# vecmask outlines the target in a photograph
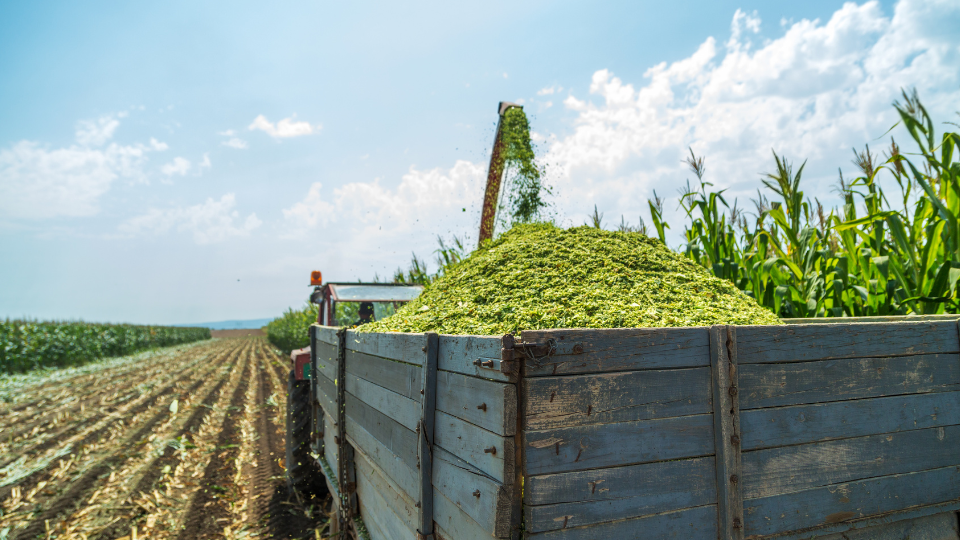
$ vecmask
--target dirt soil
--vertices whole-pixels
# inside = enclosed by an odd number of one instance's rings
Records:
[[[260,334],[168,348],[144,361],[114,363],[101,370],[24,386],[12,401],[0,404],[0,537],[12,539],[45,539],[122,540],[164,538],[185,540],[223,538],[325,538],[329,500],[304,500],[288,496],[283,466],[284,455],[286,380],[290,364],[261,337],[259,330],[235,330]]]
[[[266,335],[263,329],[236,329],[234,330],[211,330],[212,337],[217,338],[227,338],[251,336],[264,336]]]

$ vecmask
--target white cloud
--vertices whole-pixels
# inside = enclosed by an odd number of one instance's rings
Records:
[[[547,87],[540,90],[537,93],[538,96],[551,95],[561,92],[564,89],[560,86],[555,85],[553,86]]]
[[[189,172],[192,166],[190,161],[182,157],[175,157],[171,162],[166,164],[161,167],[161,172],[168,176],[177,175],[184,176]]]
[[[95,121],[81,121],[76,132],[77,144],[62,148],[51,149],[33,141],[20,141],[8,148],[0,149],[0,216],[13,219],[42,219],[58,217],[84,217],[98,214],[100,199],[119,177],[138,181],[146,180],[142,168],[149,152],[165,150],[167,145],[152,138],[149,144],[122,145],[108,142],[119,125],[119,119],[126,115],[122,113],[111,116],[105,116]]]
[[[228,129],[217,133],[220,134],[218,135],[231,137],[235,135],[236,133],[233,129]]]
[[[260,130],[275,138],[289,138],[313,134],[321,130],[321,125],[313,126],[307,122],[301,121],[295,121],[293,117],[282,119],[275,124],[271,123],[264,115],[258,115],[248,127],[249,130]]]
[[[621,213],[631,217],[644,210],[652,189],[670,197],[691,176],[682,162],[690,146],[707,160],[707,179],[721,188],[732,187],[728,195],[749,195],[759,186],[759,174],[772,168],[771,148],[798,162],[808,158],[805,187],[808,195],[829,196],[837,165],[849,169],[850,148],[889,143],[875,140],[897,121],[891,102],[898,98],[901,88],[917,87],[924,102],[939,120],[952,119],[960,98],[960,4],[951,1],[905,0],[897,4],[892,16],[885,16],[877,2],[847,3],[825,22],[804,20],[792,24],[778,37],[752,47],[749,36],[760,30],[760,15],[737,11],[732,19],[730,39],[722,46],[711,36],[688,58],[651,67],[640,85],[625,82],[607,70],[596,71],[590,84],[590,100],[569,95],[563,103],[575,116],[574,131],[553,139],[544,162],[558,165],[549,171],[567,212],[585,215],[595,201],[612,216]]]
[[[212,166],[211,159],[210,161],[209,153],[204,153],[203,155],[203,159],[199,165],[200,169],[211,168]]]
[[[248,146],[247,142],[241,139],[234,137],[222,143],[223,146],[225,146],[237,149],[244,149]]]
[[[196,244],[208,244],[220,242],[233,238],[247,236],[254,230],[261,226],[262,222],[253,212],[244,219],[234,207],[236,203],[234,194],[230,193],[221,197],[219,201],[209,198],[204,203],[187,207],[178,207],[164,210],[151,208],[146,214],[130,219],[119,227],[121,233],[133,236],[145,233],[161,234],[172,231],[191,233]]]

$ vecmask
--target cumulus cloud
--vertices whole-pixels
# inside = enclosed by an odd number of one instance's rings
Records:
[[[903,0],[895,6],[892,16],[885,15],[877,2],[847,3],[826,20],[800,20],[779,31],[781,35],[758,46],[751,40],[762,28],[761,14],[737,11],[732,18],[730,37],[723,43],[710,36],[687,58],[650,67],[641,82],[626,82],[605,68],[593,73],[589,98],[569,95],[563,103],[574,116],[573,132],[549,140],[545,162],[558,165],[550,171],[568,212],[585,214],[595,200],[611,214],[624,213],[630,216],[639,213],[652,189],[671,195],[691,176],[682,163],[689,146],[707,159],[709,181],[743,196],[759,186],[758,174],[772,167],[771,148],[797,161],[809,159],[807,193],[828,194],[838,167],[850,163],[850,149],[874,141],[897,121],[891,102],[899,97],[901,88],[917,87],[927,107],[943,120],[952,117],[960,98],[960,4],[951,1]]]
[[[294,117],[282,119],[275,124],[268,121],[264,115],[258,115],[248,127],[249,130],[260,130],[275,138],[289,138],[303,136],[319,132],[322,126],[318,125],[314,126],[304,121],[295,121]]]
[[[178,175],[183,176],[189,172],[192,166],[190,161],[182,157],[175,157],[171,162],[166,164],[161,167],[161,172],[168,176]]]
[[[248,146],[247,142],[237,137],[235,137],[223,142],[221,145],[237,149],[244,149]]]
[[[209,198],[203,203],[187,207],[178,207],[166,209],[151,209],[146,213],[128,220],[121,225],[119,229],[122,234],[133,236],[147,233],[162,234],[173,230],[184,233],[190,233],[197,244],[209,244],[221,242],[232,238],[248,236],[251,232],[261,226],[262,222],[254,212],[243,218],[235,208],[236,202],[234,193],[229,193],[216,200]]]
[[[119,177],[139,181],[146,179],[142,169],[148,153],[165,150],[167,145],[152,138],[149,144],[121,145],[110,141],[124,114],[117,114],[79,123],[75,136],[76,144],[66,147],[52,149],[33,141],[20,141],[7,148],[0,149],[0,215],[14,219],[41,219],[59,217],[84,217],[98,214],[100,199]]]

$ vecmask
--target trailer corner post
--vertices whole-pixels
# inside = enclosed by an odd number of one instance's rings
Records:
[[[338,448],[338,480],[340,493],[339,532],[341,536],[351,529],[354,517],[358,514],[358,502],[356,492],[356,484],[355,469],[353,461],[353,448],[346,441],[345,381],[346,373],[346,328],[342,327],[337,330],[338,343],[336,388],[337,396],[337,436],[335,440]]]
[[[418,462],[420,482],[419,520],[417,534],[419,540],[432,540],[434,536],[433,486],[432,481],[432,446],[434,437],[437,385],[437,378],[439,343],[439,336],[435,333],[426,333],[426,345],[424,349],[425,354],[421,379],[422,385],[421,417],[418,427]]]
[[[737,363],[736,327],[720,325],[709,327],[714,416],[718,507],[718,538],[722,540],[743,540],[744,536],[743,505],[741,483],[742,473],[741,468],[739,392],[738,386]]]
[[[311,374],[310,383],[311,388],[309,398],[311,404],[312,418],[312,431],[311,450],[318,455],[323,455],[323,441],[324,429],[323,414],[318,397],[318,391],[317,384],[318,380],[317,343],[317,334],[318,326],[314,324],[309,327],[308,331],[310,347],[310,370]]]

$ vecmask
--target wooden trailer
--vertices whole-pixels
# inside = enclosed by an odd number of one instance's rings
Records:
[[[903,320],[789,324],[782,326],[717,326],[706,328],[544,330],[500,337],[365,333],[316,325],[311,328],[314,447],[347,534],[372,540],[433,538],[460,540],[519,538],[562,540],[611,539],[897,539],[958,540],[957,512],[960,508],[960,335],[956,318],[907,318]]]

